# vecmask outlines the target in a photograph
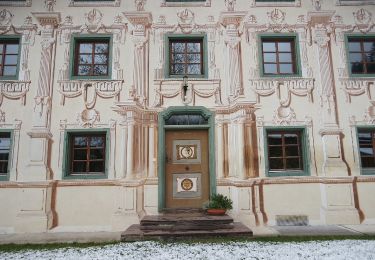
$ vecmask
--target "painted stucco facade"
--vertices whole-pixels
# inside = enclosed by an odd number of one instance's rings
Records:
[[[0,37],[19,37],[20,45],[17,76],[13,79],[0,78],[0,130],[11,133],[11,141],[8,173],[0,182],[0,233],[87,231],[120,231],[137,222],[145,215],[159,214],[164,201],[161,181],[164,143],[159,132],[165,130],[160,115],[168,111],[193,110],[202,106],[212,113],[212,145],[209,152],[212,156],[215,181],[211,189],[229,196],[235,203],[230,215],[249,226],[274,225],[280,220],[295,216],[307,218],[310,224],[344,224],[375,223],[375,172],[363,172],[360,161],[357,129],[375,129],[374,74],[355,76],[350,73],[347,50],[347,37],[375,37],[375,1],[303,0],[264,3],[253,0],[209,0],[198,2],[169,3],[164,0],[119,0],[109,1],[28,0],[24,1],[0,1]],[[103,178],[69,176],[66,169],[68,133],[100,131],[106,133],[106,169]],[[296,174],[284,172],[275,177],[267,169],[266,134],[268,129],[303,129],[304,173]],[[186,95],[181,77],[169,77],[168,72],[168,39],[175,36],[186,38],[204,36],[205,47],[204,58],[205,73],[200,77],[189,76]],[[109,73],[106,78],[72,76],[73,45],[75,37],[110,38]],[[293,37],[296,41],[297,74],[289,76],[267,76],[263,74],[260,44],[261,37]]]

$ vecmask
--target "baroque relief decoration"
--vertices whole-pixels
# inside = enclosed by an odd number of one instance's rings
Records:
[[[21,36],[21,43],[20,62],[18,80],[1,80],[0,85],[0,104],[1,106],[4,97],[11,99],[21,99],[23,105],[25,105],[26,98],[26,94],[29,90],[31,82],[30,80],[29,59],[29,48],[34,45],[35,40],[35,36],[37,29],[37,25],[32,23],[32,18],[28,16],[24,19],[24,24],[20,25],[21,26],[14,25],[12,20],[14,16],[9,10],[5,9],[0,11],[0,35],[17,35]]]
[[[114,17],[114,23],[111,25],[106,25],[102,23],[103,15],[98,9],[93,9],[85,14],[85,24],[81,25],[75,25],[71,16],[66,16],[63,22],[59,26],[57,30],[59,35],[59,42],[64,51],[64,63],[59,72],[58,82],[59,86],[59,91],[62,95],[61,100],[61,104],[64,105],[64,101],[66,97],[71,98],[83,94],[87,86],[93,86],[95,90],[96,95],[106,98],[116,97],[119,101],[119,94],[122,89],[123,80],[123,71],[120,65],[120,45],[124,44],[127,28],[127,24],[122,22],[122,16],[118,15]],[[70,61],[70,45],[73,34],[91,35],[106,34],[111,32],[113,35],[113,42],[112,75],[112,79],[108,79],[92,80],[93,79],[73,80],[70,79],[69,65]]]

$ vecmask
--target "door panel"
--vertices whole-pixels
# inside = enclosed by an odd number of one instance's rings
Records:
[[[168,130],[166,133],[166,162],[165,166],[166,172],[166,208],[201,208],[204,202],[209,199],[209,182],[208,149],[208,130]]]

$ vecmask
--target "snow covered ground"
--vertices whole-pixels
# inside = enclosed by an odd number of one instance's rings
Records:
[[[0,259],[90,259],[148,259],[152,260],[163,259],[223,259],[227,260],[242,259],[330,259],[338,260],[339,259],[375,259],[375,240],[337,240],[335,241],[288,242],[231,242],[220,244],[184,244],[176,243],[162,244],[155,242],[122,243],[111,245],[83,248],[68,248],[49,250],[28,250],[8,253],[6,252],[0,252]]]

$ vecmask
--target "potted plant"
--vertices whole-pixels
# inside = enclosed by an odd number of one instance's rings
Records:
[[[225,211],[232,209],[232,207],[233,203],[231,199],[221,194],[216,194],[212,195],[209,201],[204,206],[205,210],[206,208],[206,213],[210,215],[223,215],[227,212]]]

